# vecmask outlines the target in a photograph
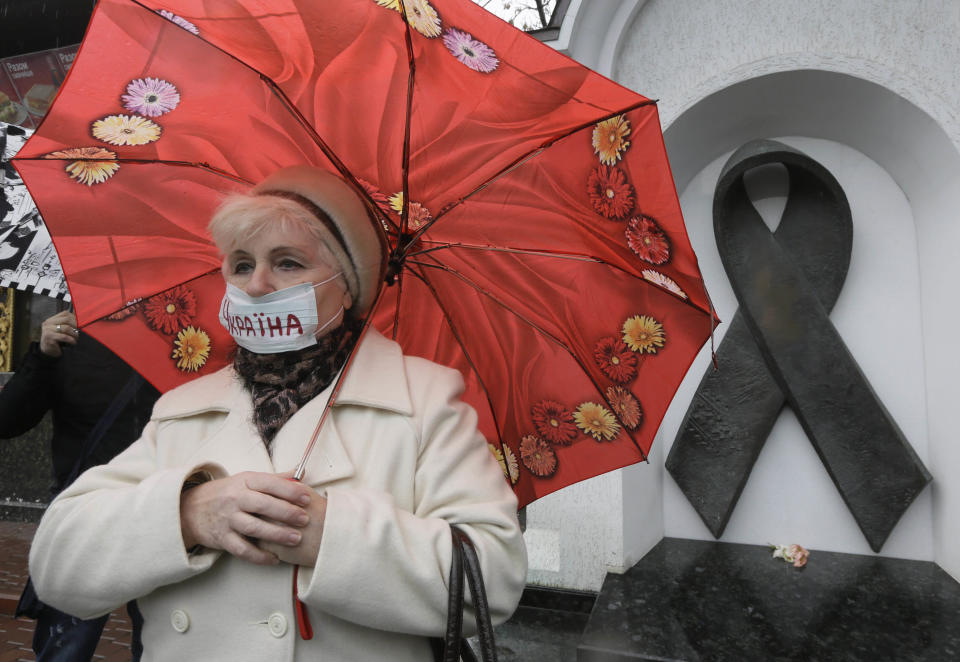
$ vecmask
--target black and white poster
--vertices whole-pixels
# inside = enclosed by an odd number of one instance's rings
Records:
[[[39,212],[19,175],[9,161],[20,149],[33,131],[14,125],[0,122],[0,286],[15,288],[66,300],[70,298],[59,260]]]

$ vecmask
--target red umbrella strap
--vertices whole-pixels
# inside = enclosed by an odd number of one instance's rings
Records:
[[[294,566],[292,577],[292,594],[294,610],[300,635],[303,640],[311,640],[313,637],[313,631],[306,608],[303,602],[298,599],[298,582],[299,566]],[[299,478],[289,478],[292,480],[299,482]]]
[[[313,632],[306,607],[303,602],[298,599],[298,576],[299,566],[294,566],[292,585],[292,595],[299,633],[303,640],[311,640],[313,637]]]

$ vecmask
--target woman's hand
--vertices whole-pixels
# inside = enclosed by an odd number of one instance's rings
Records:
[[[263,565],[276,564],[280,556],[277,551],[300,545],[303,535],[304,527],[308,527],[316,501],[323,500],[308,487],[281,475],[257,472],[245,472],[224,478],[205,482],[183,492],[180,501],[181,530],[186,549],[198,544],[210,549],[220,549],[249,562]],[[260,549],[250,538],[272,546]]]
[[[75,345],[79,334],[75,315],[69,311],[62,311],[41,322],[41,335],[39,343],[39,348],[42,353],[52,357],[59,358],[62,354],[61,344]]]
[[[274,555],[282,562],[309,567],[313,567],[317,559],[324,527],[327,498],[314,493],[310,502],[306,507],[309,518],[309,523],[299,529],[302,537],[299,543],[291,545],[284,545],[262,539],[257,543],[259,548]]]

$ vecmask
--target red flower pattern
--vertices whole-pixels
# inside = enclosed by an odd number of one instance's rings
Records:
[[[387,196],[378,189],[372,184],[364,179],[358,178],[357,180],[360,185],[369,196],[374,203],[385,213],[388,213],[392,210]]]
[[[616,220],[621,220],[633,211],[635,200],[635,192],[623,171],[616,167],[601,165],[592,171],[587,181],[587,193],[596,212],[609,219]]]
[[[573,419],[572,412],[561,404],[550,400],[543,400],[532,407],[532,415],[534,423],[540,436],[552,444],[564,446],[569,445],[576,437],[577,429]]]
[[[131,316],[140,308],[140,299],[128,302],[123,308],[109,315],[104,319],[111,321],[119,321]]]
[[[605,375],[612,380],[621,384],[628,383],[637,376],[637,357],[627,346],[623,341],[615,337],[611,336],[602,338],[596,345],[594,351],[595,361]]]
[[[643,414],[639,403],[632,393],[620,386],[612,386],[607,389],[606,393],[608,401],[615,414],[623,425],[629,429],[636,429],[642,420]]]
[[[555,451],[546,441],[534,435],[527,435],[522,438],[519,448],[522,462],[527,469],[536,476],[543,478],[551,476],[556,470],[558,463]]]
[[[625,233],[628,245],[635,254],[643,260],[658,265],[666,263],[670,258],[670,244],[664,232],[650,216],[641,215],[629,219]]]
[[[185,286],[178,286],[160,293],[146,300],[143,304],[143,310],[149,324],[154,329],[166,334],[174,334],[189,325],[196,313],[196,299],[194,293]]]

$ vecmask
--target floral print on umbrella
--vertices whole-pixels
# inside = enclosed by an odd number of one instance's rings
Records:
[[[120,166],[111,160],[116,159],[116,153],[101,147],[83,147],[81,148],[70,148],[49,153],[43,158],[54,159],[84,159],[69,163],[63,167],[68,175],[79,183],[89,186],[102,183],[111,177],[118,171]]]
[[[643,315],[637,315],[627,319],[622,326],[622,338],[625,344],[633,351],[643,353],[655,354],[665,345],[665,333],[662,325],[652,317]]]
[[[426,37],[433,38],[441,35],[441,21],[435,8],[426,0],[403,0],[402,4],[405,11],[408,24],[415,30]],[[401,11],[401,0],[374,0],[379,6],[399,12]]]
[[[150,117],[158,117],[175,109],[180,101],[180,95],[176,87],[168,81],[151,77],[145,77],[129,82],[126,88],[126,93],[121,96],[124,108],[133,113]]]
[[[619,434],[620,428],[615,416],[606,408],[593,402],[584,402],[579,405],[574,414],[574,418],[578,427],[586,434],[598,441],[605,440],[609,441],[613,439]]]
[[[390,201],[386,195],[371,183],[359,177],[357,181],[373,202],[385,213],[391,212],[392,207]],[[400,194],[402,198],[402,191]]]
[[[408,207],[408,228],[416,231],[433,219],[429,210],[421,204],[412,200]],[[388,201],[391,209],[398,214],[402,214],[403,202],[403,193],[399,192],[391,196]]]
[[[607,399],[615,414],[626,428],[633,430],[637,428],[641,422],[643,417],[642,410],[638,401],[631,392],[620,386],[610,386],[606,391]]]
[[[406,12],[407,21],[411,27],[424,36],[430,38],[438,37],[441,33],[441,21],[436,11],[427,0],[404,0],[403,4]]]
[[[594,346],[594,357],[597,364],[606,376],[617,383],[624,384],[633,380],[637,374],[637,357],[624,342],[615,337],[611,336],[603,338]]]
[[[448,28],[443,36],[443,42],[450,53],[466,66],[481,73],[491,73],[498,67],[499,61],[493,49],[484,43],[476,39],[468,33],[454,28]]]
[[[495,444],[488,443],[488,448],[489,450],[500,466],[505,478],[509,479],[509,475],[507,467],[505,462],[503,453],[501,451]]]
[[[139,305],[142,300],[138,298],[132,301],[129,301],[123,308],[104,318],[105,319],[111,321],[120,321],[129,317],[138,312],[140,305]]]
[[[621,158],[623,153],[630,145],[628,138],[630,134],[630,122],[621,114],[608,119],[597,123],[592,134],[592,145],[601,163],[610,166],[615,165]]]
[[[519,466],[516,456],[513,451],[508,445],[503,444],[503,452],[499,455],[502,459],[501,467],[504,471],[505,477],[508,478],[511,484],[516,484],[519,479]]]
[[[652,217],[644,215],[631,218],[628,222],[625,233],[628,245],[633,252],[643,260],[655,265],[665,264],[670,258],[670,244],[668,238]]]
[[[565,446],[571,444],[576,437],[577,431],[572,412],[565,406],[552,400],[542,400],[532,407],[532,413],[533,421],[539,435],[550,443],[556,445]]]
[[[644,279],[678,296],[683,299],[688,299],[688,296],[673,279],[658,271],[651,269],[642,270],[642,275]]]
[[[188,326],[179,332],[174,343],[175,347],[171,357],[177,360],[176,367],[183,371],[195,372],[206,363],[211,347],[210,339],[207,333],[192,326]]]
[[[196,313],[196,299],[194,293],[188,288],[184,286],[177,286],[147,299],[143,304],[143,310],[150,327],[166,334],[173,334],[190,324]]]
[[[510,481],[510,485],[516,485],[518,480],[520,480],[520,468],[517,464],[517,457],[506,443],[503,447],[503,452],[494,444],[487,444],[491,454],[500,466],[500,469],[503,473],[503,477]]]
[[[534,435],[527,435],[522,438],[519,449],[522,463],[532,474],[541,478],[545,478],[554,474],[558,465],[558,461],[555,451],[546,441]]]
[[[149,119],[136,115],[111,115],[96,121],[92,125],[91,130],[93,137],[110,144],[120,146],[129,145],[134,146],[147,144],[155,141],[160,138],[162,131],[161,127]]]
[[[162,9],[157,12],[165,18],[182,28],[196,35],[199,35],[199,30],[193,23],[175,14],[168,10]]]
[[[633,186],[629,183],[625,174],[620,168],[600,165],[591,172],[587,182],[587,190],[588,196],[595,211],[606,218],[612,220],[622,220],[633,211],[635,203],[635,192]]]

